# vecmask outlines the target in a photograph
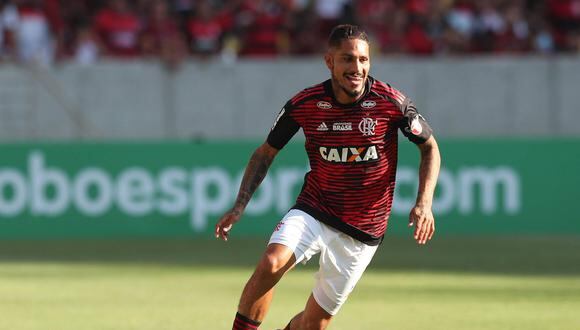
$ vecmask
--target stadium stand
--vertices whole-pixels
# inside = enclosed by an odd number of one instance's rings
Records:
[[[187,56],[206,57],[226,52],[248,57],[303,56],[321,52],[330,27],[339,22],[355,23],[365,27],[378,47],[375,52],[392,55],[399,54],[422,56],[481,54],[528,54],[572,53],[580,51],[580,0],[480,0],[281,0],[270,1],[228,0],[85,0],[71,1],[49,0],[1,0],[0,5],[0,59],[29,62],[33,60],[45,64],[63,60],[71,60],[89,64],[102,57],[126,58],[137,57],[160,57],[174,64]]]

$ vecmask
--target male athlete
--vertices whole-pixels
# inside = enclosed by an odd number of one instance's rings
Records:
[[[246,169],[234,207],[220,219],[215,228],[215,236],[227,241],[232,227],[240,218],[252,195],[266,175],[270,165],[277,154],[301,127],[306,137],[306,149],[311,167],[295,205],[276,226],[265,252],[243,291],[233,326],[235,330],[257,329],[267,313],[274,291],[274,287],[284,274],[300,262],[304,263],[314,255],[320,252],[320,269],[316,276],[316,283],[303,311],[292,318],[285,329],[325,329],[345,301],[371,260],[384,235],[392,204],[396,172],[398,130],[419,147],[421,158],[420,163],[418,196],[409,217],[409,226],[416,225],[414,237],[418,244],[425,244],[434,234],[434,219],[431,206],[440,164],[440,155],[430,127],[416,109],[411,100],[389,85],[368,76],[370,65],[368,36],[355,25],[339,25],[331,31],[325,62],[331,74],[331,79],[302,91],[287,102],[280,112],[266,140],[252,155]]]

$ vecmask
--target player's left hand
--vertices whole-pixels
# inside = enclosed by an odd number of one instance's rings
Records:
[[[414,238],[417,242],[419,244],[423,245],[432,238],[435,230],[435,222],[433,214],[431,209],[432,208],[418,205],[415,205],[411,211],[409,217],[409,228],[415,225]]]
[[[242,212],[234,208],[226,212],[215,225],[215,229],[214,233],[216,238],[219,238],[227,242],[229,235],[230,231],[235,223],[236,223],[240,220]]]

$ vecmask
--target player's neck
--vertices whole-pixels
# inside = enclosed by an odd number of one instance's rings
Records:
[[[361,98],[362,98],[366,91],[367,86],[366,85],[366,81],[363,85],[363,88],[360,94],[356,96],[352,96],[350,95],[345,91],[343,89],[334,79],[331,79],[331,83],[334,96],[335,99],[338,103],[343,104],[351,104],[356,102]]]

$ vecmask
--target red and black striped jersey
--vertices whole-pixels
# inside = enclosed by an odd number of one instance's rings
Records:
[[[294,208],[305,211],[320,221],[369,245],[379,244],[385,233],[393,199],[397,163],[398,129],[411,141],[418,144],[426,141],[432,133],[431,128],[417,111],[411,100],[390,85],[368,76],[364,95],[355,103],[346,105],[338,103],[334,97],[330,80],[304,90],[288,101],[280,112],[266,140],[274,148],[281,149],[301,127],[306,138],[305,147],[309,158],[310,168]]]

